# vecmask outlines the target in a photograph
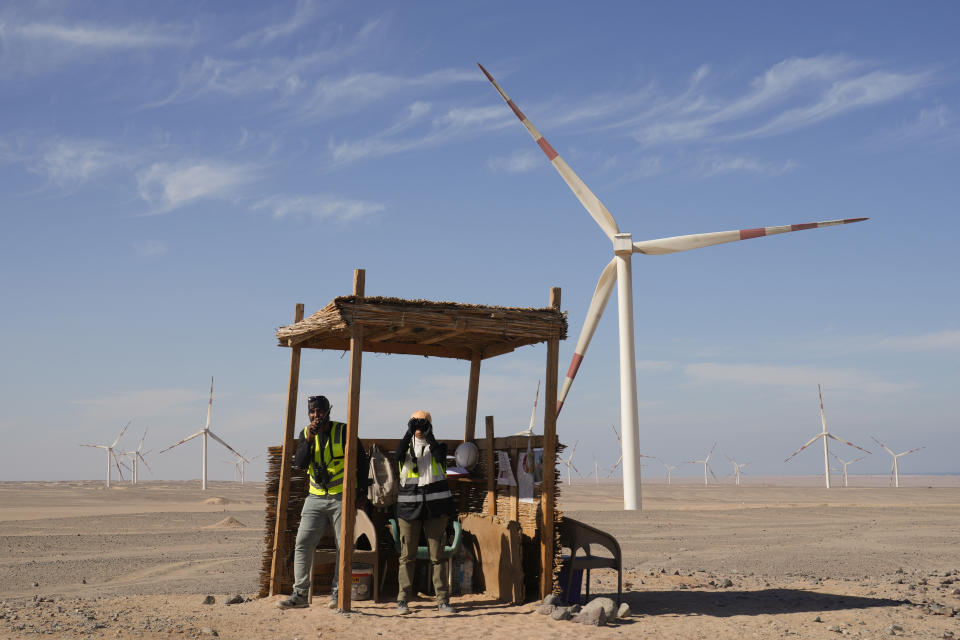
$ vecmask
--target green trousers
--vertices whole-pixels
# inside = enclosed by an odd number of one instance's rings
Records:
[[[439,518],[408,521],[398,517],[398,523],[401,545],[398,580],[399,584],[398,601],[409,602],[415,594],[413,584],[421,526],[428,543],[433,585],[438,603],[447,603],[449,599],[449,589],[446,566],[446,561],[443,556],[444,538],[448,517],[444,516]]]

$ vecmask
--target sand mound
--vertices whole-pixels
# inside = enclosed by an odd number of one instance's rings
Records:
[[[228,517],[214,524],[205,526],[202,529],[227,529],[246,528],[246,525],[232,517]]]
[[[228,499],[221,497],[215,497],[204,500],[204,504],[211,504],[218,505],[229,504],[230,501]]]

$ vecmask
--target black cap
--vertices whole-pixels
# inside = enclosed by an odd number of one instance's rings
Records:
[[[310,411],[317,410],[322,413],[328,413],[331,407],[329,400],[324,395],[318,395],[308,397],[308,410]]]

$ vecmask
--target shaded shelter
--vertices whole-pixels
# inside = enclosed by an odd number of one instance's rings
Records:
[[[344,478],[354,477],[356,466],[362,352],[372,352],[453,358],[470,361],[463,441],[475,441],[480,365],[484,359],[506,354],[524,346],[547,342],[544,406],[543,464],[544,472],[539,504],[542,514],[552,514],[539,522],[541,572],[539,587],[542,596],[552,592],[554,585],[555,533],[555,510],[556,411],[559,341],[567,337],[567,321],[560,307],[560,288],[551,288],[549,308],[516,308],[382,297],[365,297],[365,271],[355,270],[353,294],[336,298],[308,318],[303,317],[303,304],[297,304],[294,323],[276,330],[279,346],[291,348],[291,362],[282,454],[280,458],[275,521],[272,535],[269,587],[270,595],[280,592],[281,566],[288,551],[283,535],[287,528],[287,505],[291,498],[292,458],[296,444],[294,436],[301,348],[327,349],[350,352]],[[353,549],[346,543],[339,554],[339,605],[344,611],[350,610],[350,585]],[[355,521],[354,509],[343,509],[341,540],[352,540]],[[354,505],[356,489],[351,482],[344,482],[343,505]],[[488,469],[488,491],[493,514],[496,510],[492,475]],[[494,447],[491,419],[485,449]]]

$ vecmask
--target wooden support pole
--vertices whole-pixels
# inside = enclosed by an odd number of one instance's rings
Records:
[[[469,442],[475,440],[475,431],[477,415],[478,390],[479,386],[480,367],[482,359],[480,351],[474,351],[471,360],[470,372],[469,376],[464,441]]]
[[[487,483],[487,498],[489,506],[490,515],[496,515],[497,510],[496,505],[496,465],[494,445],[494,420],[493,416],[485,416],[486,435],[485,448],[487,456],[489,462],[486,475]]]
[[[350,612],[351,606],[353,544],[356,514],[356,479],[361,370],[363,339],[363,328],[355,322],[351,325],[350,356],[350,367],[348,383],[348,410],[343,482],[340,545],[339,553],[338,606],[341,611]],[[365,281],[365,271],[357,268],[354,272],[353,295],[359,298],[364,297]]]
[[[557,442],[556,430],[558,367],[559,361],[559,338],[551,338],[547,343],[544,401],[544,438],[543,475],[541,497],[541,508],[543,520],[541,531],[541,564],[540,597],[544,598],[553,592],[555,486],[555,473]],[[550,289],[550,307],[558,311],[561,307],[561,290],[557,286]]]
[[[287,507],[290,495],[290,481],[292,469],[292,457],[295,445],[294,433],[296,416],[301,351],[300,347],[292,347],[288,387],[287,407],[281,456],[279,486],[277,498],[275,528],[273,539],[273,552],[269,592],[271,596],[278,593],[283,570],[281,566],[287,550],[282,548],[282,535],[287,525]],[[304,303],[297,303],[295,309],[294,323],[302,321],[304,316]]]
[[[519,489],[518,484],[510,487],[510,520],[519,521]],[[510,450],[510,463],[514,476],[515,480],[519,478],[519,450],[515,448]]]

